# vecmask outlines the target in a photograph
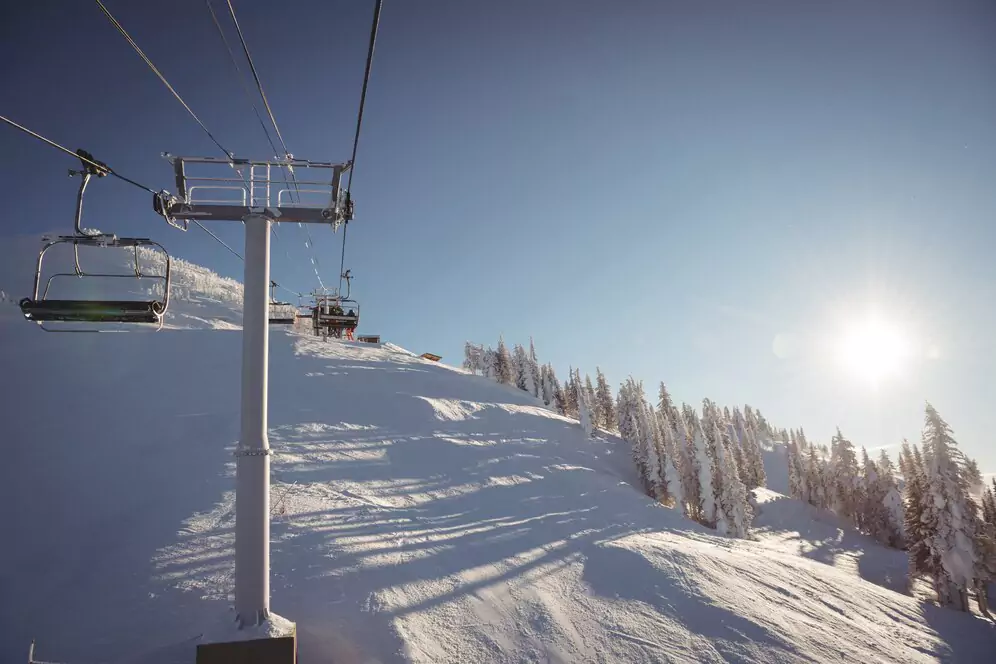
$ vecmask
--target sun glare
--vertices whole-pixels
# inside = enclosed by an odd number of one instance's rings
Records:
[[[863,320],[856,321],[847,326],[839,340],[837,352],[839,362],[848,372],[875,385],[898,374],[904,369],[910,358],[911,348],[909,341],[899,328],[878,318],[870,317]]]

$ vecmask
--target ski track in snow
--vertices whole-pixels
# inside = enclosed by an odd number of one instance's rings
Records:
[[[272,609],[297,623],[301,662],[347,664],[404,662],[869,662],[987,661],[996,647],[994,625],[900,594],[906,558],[773,491],[760,490],[755,541],[725,539],[638,493],[628,447],[614,438],[585,440],[577,423],[550,412],[525,393],[417,356],[396,346],[329,342],[277,331],[271,334],[270,388]],[[77,664],[104,662],[187,663],[210,626],[232,618],[234,517],[234,445],[238,435],[240,334],[224,329],[169,330],[153,335],[44,335],[15,316],[0,316],[0,378],[8,390],[0,405],[0,429],[8,453],[0,472],[0,493],[9,507],[0,565],[0,661],[22,661],[31,638],[38,639],[38,658]],[[175,313],[205,329],[238,323],[237,314],[216,318],[181,297]],[[771,486],[778,489],[777,448],[766,458]]]

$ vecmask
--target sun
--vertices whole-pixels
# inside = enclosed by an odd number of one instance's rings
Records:
[[[870,316],[864,319],[853,321],[844,328],[837,344],[837,358],[841,366],[853,375],[874,385],[878,385],[885,380],[901,373],[908,364],[911,354],[911,346],[907,337],[898,326],[875,316]]]

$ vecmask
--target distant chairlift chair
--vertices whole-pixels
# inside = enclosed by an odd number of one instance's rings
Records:
[[[169,302],[171,260],[168,252],[158,243],[146,238],[120,238],[115,235],[81,227],[84,193],[91,176],[104,177],[108,171],[83,160],[95,161],[87,152],[78,150],[83,166],[83,171],[70,171],[71,175],[81,174],[82,179],[77,198],[74,235],[61,237],[44,245],[37,258],[33,297],[22,299],[19,304],[25,319],[38,323],[45,331],[70,332],[93,332],[106,330],[92,328],[74,329],[45,325],[52,322],[85,323],[143,323],[156,325],[161,330]],[[162,297],[149,300],[49,299],[49,292],[54,281],[65,277],[88,278],[103,278],[151,280],[162,284]],[[124,248],[134,250],[134,267],[132,273],[86,273],[81,266],[79,252],[80,246],[99,248]],[[52,274],[41,291],[42,268],[45,253],[57,244],[72,244],[76,270]],[[165,259],[165,267],[161,274],[149,274],[141,270],[138,247],[149,247],[160,251]]]
[[[275,300],[273,292],[277,284],[271,280],[270,285],[270,293],[269,314],[268,319],[270,324],[294,325],[297,316],[297,307],[289,302],[280,302]]]

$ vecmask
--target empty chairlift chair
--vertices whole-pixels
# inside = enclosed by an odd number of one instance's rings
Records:
[[[275,300],[273,292],[277,284],[271,280],[270,285],[270,299],[268,317],[269,324],[284,325],[293,325],[297,317],[297,307],[289,302],[280,302]]]
[[[104,176],[107,172],[83,160],[82,180],[77,197],[74,235],[60,237],[45,244],[37,259],[33,296],[20,300],[20,307],[25,319],[38,323],[44,330],[66,332],[103,331],[96,327],[69,328],[47,325],[53,323],[100,324],[115,323],[141,323],[157,325],[157,330],[161,329],[169,301],[170,279],[170,256],[161,245],[147,238],[124,238],[81,227],[83,198],[88,182],[93,175]],[[84,279],[132,279],[150,281],[161,286],[161,297],[138,299],[54,298],[49,296],[53,283],[67,278]],[[85,272],[80,260],[80,247],[104,249],[113,248],[131,249],[133,253],[133,268],[127,272]],[[72,245],[75,263],[73,272],[57,272],[49,276],[42,289],[43,264],[46,253],[53,247],[60,244]],[[164,267],[153,274],[142,270],[139,252],[139,247],[147,247],[164,256]],[[92,157],[82,151],[77,152],[92,162]],[[155,291],[146,287],[146,293]]]

